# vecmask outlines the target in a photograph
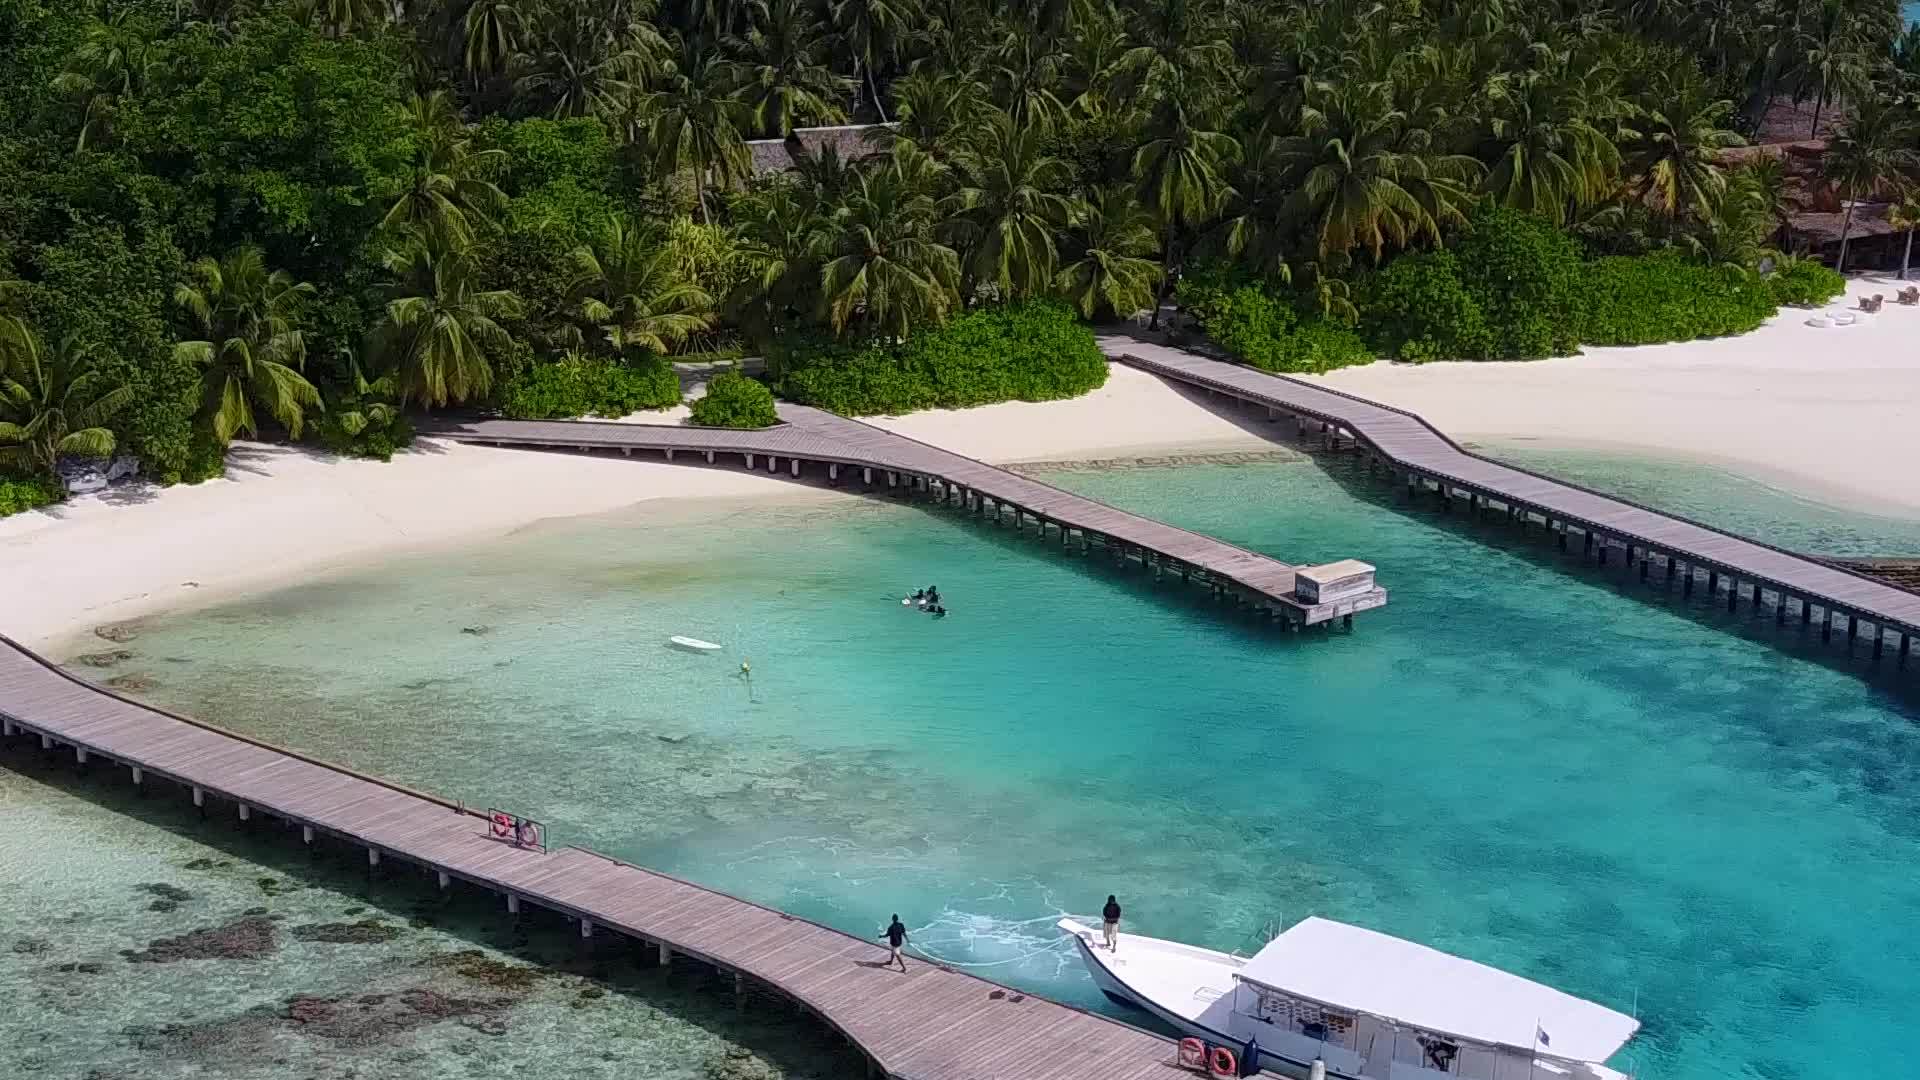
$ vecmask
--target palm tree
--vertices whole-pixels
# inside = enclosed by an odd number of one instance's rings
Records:
[[[1023,299],[1044,290],[1053,279],[1057,262],[1056,233],[1066,227],[1073,211],[1070,200],[1059,192],[1068,174],[1066,164],[1048,152],[1049,140],[1042,122],[1033,119],[1023,125],[1008,113],[996,113],[989,122],[971,134],[954,164],[963,184],[951,199],[957,233],[962,239],[967,273],[974,282],[991,282],[1003,299]]]
[[[509,61],[518,51],[526,26],[521,10],[523,5],[515,0],[476,0],[467,10],[462,20],[464,43],[462,58],[466,71],[476,79],[496,75],[505,71]]]
[[[1051,39],[1023,28],[1011,29],[986,61],[983,73],[990,99],[1024,125],[1053,123],[1064,116],[1066,107],[1056,92],[1064,88],[1065,73],[1071,58]]]
[[[64,340],[49,354],[32,328],[15,317],[0,317],[0,466],[51,476],[61,455],[101,458],[112,456],[117,441],[106,423],[133,399],[133,389],[126,385],[110,385],[107,376],[95,368],[96,354],[73,339]]]
[[[882,122],[887,122],[887,114],[879,93],[875,70],[881,64],[894,59],[902,38],[918,16],[915,0],[831,0],[829,10],[831,22],[844,48],[854,59],[853,79],[856,83],[864,79],[872,103]]]
[[[711,185],[731,186],[751,170],[740,128],[750,121],[747,107],[731,94],[729,64],[721,57],[708,51],[698,39],[682,39],[678,58],[663,75],[663,88],[646,96],[636,110],[634,122],[658,172],[666,176],[685,168],[692,172],[702,221],[712,221],[706,192]]]
[[[94,20],[87,28],[80,45],[70,55],[61,73],[53,80],[54,89],[80,102],[83,120],[74,148],[78,153],[104,140],[110,132],[113,113],[120,100],[139,94],[159,62],[155,40],[134,21],[132,8],[121,8],[105,21]]]
[[[1916,121],[1901,107],[1871,96],[1857,103],[1852,114],[1830,141],[1820,164],[1823,177],[1832,185],[1846,205],[1835,269],[1843,273],[1851,224],[1858,201],[1900,184],[1920,170],[1920,156],[1915,150]]]
[[[601,328],[616,351],[642,347],[663,356],[690,336],[707,328],[713,322],[713,298],[698,285],[681,274],[672,248],[660,229],[637,224],[622,216],[612,216],[593,243],[579,248],[571,255],[577,269],[569,292],[579,300],[582,318]]]
[[[1920,196],[1910,186],[1902,189],[1901,198],[1888,211],[1888,222],[1891,227],[1906,234],[1900,270],[1898,276],[1900,280],[1906,280],[1910,264],[1914,229],[1920,229]]]
[[[513,56],[508,68],[514,75],[514,98],[521,107],[553,117],[617,116],[629,107],[646,79],[660,70],[664,43],[651,23],[620,10],[628,5],[592,0],[548,0],[539,6],[524,48]]]
[[[200,416],[219,445],[226,446],[237,432],[257,436],[256,407],[282,424],[294,439],[300,435],[306,409],[322,405],[318,392],[301,373],[306,353],[304,335],[296,324],[307,300],[316,292],[312,285],[296,281],[286,270],[269,270],[260,248],[245,244],[220,259],[201,257],[187,268],[187,279],[175,285],[174,300],[204,337],[175,344],[175,356],[202,369]]]
[[[1176,70],[1165,81],[1165,90],[1154,104],[1146,127],[1147,139],[1135,153],[1132,166],[1140,200],[1159,220],[1162,239],[1162,295],[1173,281],[1179,253],[1179,231],[1196,225],[1215,209],[1222,192],[1221,167],[1240,150],[1236,141],[1224,132],[1202,127],[1183,80]],[[1156,303],[1152,326],[1158,327],[1160,303]]]
[[[1726,188],[1726,173],[1718,159],[1719,151],[1744,144],[1739,136],[1724,126],[1733,111],[1731,101],[1715,98],[1705,83],[1691,73],[1659,81],[1634,109],[1630,127],[1623,129],[1626,174],[1637,178],[1636,193],[1668,218],[1704,216]]]
[[[381,226],[388,229],[429,228],[443,231],[452,243],[464,245],[473,240],[477,225],[509,200],[486,175],[503,166],[507,156],[504,150],[475,151],[450,96],[442,89],[426,95],[415,95],[408,104],[416,140],[408,187],[383,218]]]
[[[826,22],[808,0],[752,0],[749,32],[733,45],[742,56],[738,94],[751,112],[754,127],[764,134],[782,138],[796,126],[845,122],[846,114],[840,103],[854,91],[852,81],[835,75],[827,64]]]
[[[1071,261],[1055,276],[1054,287],[1090,321],[1105,313],[1123,317],[1147,308],[1153,303],[1159,267],[1150,257],[1156,248],[1151,219],[1127,188],[1111,187],[1095,191],[1086,202],[1077,207]]]
[[[1554,69],[1502,72],[1489,81],[1486,92],[1489,109],[1487,136],[1479,157],[1493,163],[1481,186],[1501,204],[1547,215],[1558,223],[1565,220],[1568,210],[1597,203],[1611,193],[1621,158],[1616,146],[1594,122],[1605,118],[1609,110],[1589,91],[1585,78],[1567,71],[1563,53]]]
[[[1817,138],[1820,115],[1827,101],[1836,96],[1849,100],[1866,96],[1870,81],[1870,63],[1865,45],[1860,6],[1856,0],[1821,0],[1798,41],[1798,64],[1799,80],[1795,94],[1796,102],[1811,94],[1816,100],[1808,137]]]
[[[832,222],[833,233],[819,274],[822,302],[835,333],[844,333],[857,324],[885,338],[904,339],[916,324],[939,323],[956,302],[959,260],[956,252],[935,238],[936,204],[920,183],[891,166],[862,174],[857,187]]]
[[[1769,155],[1758,158],[1741,169],[1732,182],[1743,184],[1772,224],[1772,232],[1781,235],[1783,250],[1791,251],[1793,239],[1791,223],[1792,217],[1800,208],[1792,193],[1782,160],[1778,156]]]
[[[415,230],[384,252],[382,262],[392,276],[386,287],[389,296],[381,320],[372,330],[369,352],[396,378],[402,404],[417,400],[429,406],[465,401],[485,394],[492,386],[492,361],[501,357],[511,345],[511,337],[497,320],[517,316],[522,306],[512,291],[480,289],[480,270],[475,250],[450,247],[443,236]]]
[[[1378,262],[1386,246],[1406,247],[1422,238],[1439,244],[1443,226],[1463,220],[1469,197],[1468,183],[1481,169],[1474,159],[1441,151],[1431,131],[1410,123],[1406,114],[1394,108],[1381,84],[1315,85],[1303,116],[1303,134],[1284,139],[1279,152],[1299,186],[1291,198],[1293,211],[1311,230],[1321,259],[1365,247]]]
[[[299,0],[296,10],[306,21],[316,24],[325,34],[336,39],[349,37],[358,31],[383,26],[390,20],[393,8],[386,0]]]
[[[937,160],[946,160],[953,153],[959,134],[989,112],[981,86],[968,77],[954,73],[917,70],[908,73],[892,84],[897,123],[891,130],[892,139],[910,142]]]

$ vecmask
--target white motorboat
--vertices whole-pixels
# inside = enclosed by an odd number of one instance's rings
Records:
[[[721,650],[722,646],[718,644],[686,636],[677,635],[670,637],[670,642],[674,645],[689,650],[699,652],[709,652]]]
[[[1335,1080],[1627,1080],[1626,1075],[1602,1064],[1624,1046],[1640,1026],[1634,1018],[1505,972],[1371,930],[1313,916],[1289,928],[1249,958],[1133,934],[1121,934],[1110,952],[1097,928],[1062,918],[1093,978],[1110,1000],[1148,1012],[1182,1033],[1254,1058],[1255,1068],[1306,1078],[1317,1059]]]

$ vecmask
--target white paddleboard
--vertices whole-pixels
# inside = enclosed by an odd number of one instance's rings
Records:
[[[722,646],[718,644],[686,636],[675,635],[670,638],[671,643],[682,648],[703,652],[707,652],[720,650]]]

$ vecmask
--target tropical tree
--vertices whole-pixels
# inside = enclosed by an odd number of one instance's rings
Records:
[[[752,116],[752,126],[762,133],[776,137],[785,136],[797,126],[845,122],[846,114],[842,104],[853,92],[853,82],[834,74],[828,64],[827,23],[810,0],[753,0],[746,36],[734,42],[734,48],[743,58],[738,65],[738,95]]]
[[[1072,202],[1059,191],[1067,176],[1067,165],[1049,152],[1049,138],[1042,121],[1029,119],[1024,125],[1009,113],[997,113],[984,125],[972,133],[954,162],[962,185],[951,199],[953,230],[960,239],[966,272],[973,282],[992,284],[1002,299],[1022,299],[1040,292],[1053,281],[1057,264],[1056,234],[1066,227],[1073,211]]]
[[[415,95],[408,104],[415,134],[415,146],[407,188],[381,221],[384,229],[428,228],[442,231],[452,243],[464,245],[473,241],[478,225],[507,203],[507,198],[488,176],[503,167],[507,154],[499,149],[476,151],[447,91],[436,90],[426,95]]]
[[[514,95],[521,108],[553,117],[617,116],[630,107],[648,77],[660,71],[665,44],[651,23],[636,17],[627,4],[587,0],[546,0],[539,4],[522,49],[514,54],[508,68],[514,79]]]
[[[1151,217],[1136,202],[1130,190],[1112,187],[1096,191],[1076,209],[1067,265],[1056,276],[1053,287],[1090,321],[1106,314],[1122,317],[1147,309],[1153,303],[1159,267],[1150,257],[1156,249]]]
[[[1163,293],[1171,285],[1180,251],[1178,241],[1181,230],[1192,228],[1213,212],[1221,196],[1221,167],[1240,150],[1231,135],[1204,126],[1188,84],[1177,74],[1167,79],[1146,123],[1146,139],[1133,156],[1132,168],[1140,200],[1158,221],[1162,239]],[[1156,303],[1152,326],[1157,328],[1160,304]]]
[[[131,7],[117,9],[106,20],[93,19],[62,71],[54,80],[54,89],[74,99],[81,107],[82,119],[74,150],[84,151],[108,138],[115,109],[122,99],[139,95],[160,63],[160,51],[149,28],[139,24]]]
[[[430,407],[469,400],[485,394],[492,386],[492,363],[504,357],[513,340],[498,320],[518,316],[522,306],[512,291],[483,289],[477,249],[451,247],[445,237],[430,231],[412,231],[384,251],[381,261],[391,276],[385,287],[389,298],[370,336],[369,351],[379,364],[395,376],[402,405],[416,400]]]
[[[854,62],[853,80],[857,83],[864,80],[871,102],[882,122],[887,122],[887,114],[879,92],[875,68],[893,60],[904,37],[918,14],[916,0],[830,0],[829,9],[831,23],[844,49]]]
[[[569,291],[578,299],[583,319],[600,328],[616,351],[642,347],[663,356],[691,335],[707,328],[713,320],[713,298],[696,283],[683,275],[663,230],[637,223],[624,216],[610,216],[596,240],[574,251],[575,276]]]
[[[1900,199],[1888,210],[1888,222],[1891,227],[1905,234],[1899,279],[1906,280],[1910,265],[1914,230],[1920,229],[1920,195],[1910,187],[1903,189]]]
[[[1606,122],[1613,108],[1588,86],[1589,77],[1569,72],[1567,54],[1560,54],[1550,70],[1537,69],[1496,74],[1487,85],[1487,132],[1480,158],[1491,163],[1481,187],[1502,204],[1543,214],[1558,222],[1564,221],[1569,210],[1603,201],[1612,192],[1620,162],[1619,150],[1598,124]]]
[[[101,458],[112,456],[117,441],[106,423],[133,400],[132,387],[112,382],[96,365],[96,353],[69,338],[49,352],[36,332],[19,318],[0,316],[0,466],[51,476],[62,455]]]
[[[303,18],[333,38],[345,38],[364,31],[380,28],[390,22],[394,7],[386,0],[298,0],[296,11]]]
[[[835,216],[819,273],[821,299],[834,332],[844,334],[856,327],[889,339],[904,339],[916,325],[940,323],[955,304],[960,264],[957,253],[936,238],[937,204],[911,173],[890,166],[864,173],[843,208]]]
[[[750,166],[740,129],[752,122],[748,108],[732,93],[729,62],[696,39],[682,39],[677,59],[669,65],[661,77],[662,87],[642,98],[631,119],[638,141],[649,151],[657,171],[666,176],[684,169],[691,171],[702,221],[712,220],[707,191],[713,186],[731,187],[749,172]]]
[[[301,433],[306,410],[321,407],[320,394],[302,373],[306,355],[305,338],[297,323],[307,302],[316,293],[313,285],[296,281],[287,270],[269,270],[261,248],[245,244],[219,259],[204,256],[188,266],[186,279],[175,286],[174,301],[202,337],[177,343],[175,356],[201,369],[200,419],[220,446],[228,444],[236,434],[258,435],[257,409],[277,421],[296,439]]]
[[[504,73],[510,60],[517,52],[527,28],[522,10],[525,5],[514,0],[474,0],[462,18],[463,47],[462,54],[463,66],[470,76],[477,78],[489,77]]]
[[[1732,102],[1715,97],[1709,87],[1694,75],[1686,74],[1662,79],[1636,104],[1623,134],[1626,174],[1636,178],[1634,192],[1669,219],[1705,216],[1726,188],[1726,172],[1719,159],[1719,151],[1744,144],[1738,135],[1724,126],[1732,113]]]
[[[1871,97],[1855,105],[1853,113],[1830,141],[1821,161],[1821,173],[1845,203],[1839,250],[1834,269],[1843,272],[1856,203],[1879,192],[1903,186],[1920,170],[1920,155],[1915,152],[1916,123],[1907,109]]]
[[[792,176],[776,176],[756,186],[733,204],[731,213],[737,228],[736,256],[744,270],[725,303],[729,313],[755,339],[765,340],[794,317],[809,314],[819,306],[816,297],[826,241],[826,218],[807,186]]]
[[[949,159],[961,133],[989,112],[981,86],[971,79],[955,73],[918,70],[907,73],[892,84],[897,122],[892,131],[892,138],[909,142],[938,161]]]
[[[1291,197],[1293,211],[1306,226],[1322,259],[1364,247],[1379,261],[1386,246],[1406,247],[1423,238],[1438,245],[1443,227],[1464,220],[1471,184],[1482,167],[1474,158],[1444,152],[1432,132],[1411,122],[1406,114],[1394,107],[1384,85],[1347,83],[1337,86],[1318,84],[1310,92],[1301,134],[1283,139],[1280,154],[1299,186]]]

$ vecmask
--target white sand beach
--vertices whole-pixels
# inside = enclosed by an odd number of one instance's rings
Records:
[[[1812,312],[1788,308],[1756,332],[1734,338],[1631,348],[1594,348],[1579,356],[1522,363],[1380,363],[1321,376],[1327,386],[1414,411],[1458,440],[1475,443],[1528,443],[1557,448],[1585,448],[1711,463],[1776,486],[1849,508],[1908,517],[1920,512],[1920,358],[1920,307],[1898,307],[1892,297],[1902,283],[1887,279],[1858,279],[1832,308],[1853,307],[1859,296],[1881,293],[1888,299],[1879,314],[1859,314],[1853,326],[1806,326]]]
[[[226,478],[201,485],[85,497],[49,511],[0,519],[0,631],[51,648],[94,626],[282,583],[400,551],[485,538],[547,519],[603,512],[651,500],[694,497],[839,498],[835,493],[740,470],[693,468],[656,462],[425,442],[388,464],[336,459],[302,450],[249,444],[236,447]],[[1375,364],[1326,376],[1326,384],[1420,412],[1462,441],[1627,450],[1672,459],[1707,461],[1847,506],[1920,517],[1920,351],[1920,309],[1889,305],[1849,327],[1808,328],[1806,312],[1788,311],[1754,334],[1732,339],[1633,349],[1596,349],[1584,356],[1528,363]],[[1265,450],[1258,424],[1225,418],[1190,396],[1138,371],[1115,367],[1107,387],[1077,400],[1043,404],[1016,403],[876,420],[884,428],[1000,464]],[[1888,282],[1856,282],[1852,294],[1894,291]]]

